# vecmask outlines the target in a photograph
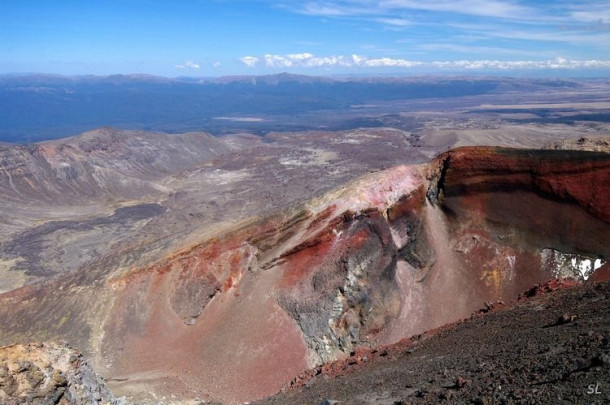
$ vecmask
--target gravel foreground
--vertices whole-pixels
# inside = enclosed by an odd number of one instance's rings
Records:
[[[383,349],[355,352],[347,359],[311,371],[294,380],[282,393],[258,402],[257,404],[442,404],[610,404],[610,281],[567,288],[565,283],[554,281],[533,288],[522,296],[518,302],[508,305],[487,303],[483,309],[469,319]]]

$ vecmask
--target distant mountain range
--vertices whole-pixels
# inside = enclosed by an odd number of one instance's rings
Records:
[[[425,78],[337,78],[304,76],[283,73],[269,76],[239,76],[216,78],[168,78],[144,75],[80,76],[34,75],[0,75],[0,141],[26,143],[74,135],[90,129],[105,126],[171,132],[202,130],[214,133],[235,132],[241,130],[263,133],[272,130],[302,130],[329,126],[322,116],[329,112],[348,111],[355,105],[418,99],[463,97],[510,91],[533,91],[548,88],[565,88],[580,87],[583,83],[567,80],[516,79],[496,78]],[[311,113],[316,113],[316,120],[311,118]]]

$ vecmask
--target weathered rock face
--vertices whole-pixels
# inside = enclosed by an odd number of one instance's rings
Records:
[[[549,276],[573,276],[585,278],[606,261],[610,252],[610,234],[608,227],[610,220],[610,201],[605,197],[610,179],[607,154],[601,153],[586,154],[567,151],[530,151],[505,149],[463,148],[439,157],[436,162],[444,168],[434,193],[441,195],[436,204],[443,210],[455,249],[460,257],[460,261],[469,261],[470,265],[485,269],[482,278],[489,287],[500,288],[502,279],[510,278],[527,283],[532,275],[537,276],[539,267],[550,272]]]
[[[4,404],[45,404],[74,405],[99,403],[115,405],[119,405],[125,402],[121,399],[116,399],[110,392],[101,378],[97,376],[81,355],[73,349],[63,346],[44,344],[29,344],[0,347],[0,401]]]
[[[557,276],[585,277],[610,257],[610,208],[607,197],[610,185],[610,155],[590,152],[527,151],[493,148],[463,148],[443,154],[426,166],[400,166],[363,177],[334,192],[273,217],[246,224],[167,257],[152,266],[133,269],[100,282],[84,284],[72,273],[45,285],[27,288],[0,296],[1,341],[36,335],[45,329],[48,338],[63,337],[89,353],[98,372],[119,379],[110,386],[120,395],[148,391],[156,394],[206,398],[236,403],[273,394],[304,369],[348,355],[354,348],[393,342],[469,315],[487,301],[508,300],[535,283]],[[556,266],[549,266],[550,249],[570,257]],[[22,318],[37,309],[38,321],[23,325]],[[580,266],[589,259],[591,271],[582,273]],[[88,312],[79,309],[85,303],[94,303]],[[73,314],[64,320],[55,318],[66,312]],[[65,294],[54,294],[59,287]]]

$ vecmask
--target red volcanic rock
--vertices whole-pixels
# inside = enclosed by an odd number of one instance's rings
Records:
[[[426,166],[401,166],[364,176],[340,189],[296,208],[229,230],[143,268],[134,268],[124,274],[84,286],[74,274],[55,280],[51,291],[44,286],[0,297],[0,322],[16,332],[0,339],[38,333],[48,325],[36,320],[25,326],[18,317],[41,309],[38,320],[48,312],[59,311],[56,320],[91,299],[90,315],[69,316],[51,331],[57,336],[77,341],[84,351],[94,354],[94,365],[105,375],[119,379],[111,385],[118,395],[139,395],[142,391],[185,398],[199,397],[233,404],[272,395],[299,375],[334,360],[341,360],[340,367],[358,367],[377,345],[393,343],[469,316],[486,302],[510,301],[530,286],[555,277],[584,277],[577,265],[571,265],[571,257],[605,260],[610,256],[610,210],[608,206],[610,155],[590,152],[558,151],[525,151],[496,148],[463,148],[445,153]],[[548,255],[569,259],[548,261]]]
[[[446,197],[495,191],[504,192],[527,190],[551,199],[576,204],[595,217],[607,223],[610,223],[610,201],[604,195],[610,181],[610,163],[607,153],[558,150],[530,150],[484,147],[467,147],[456,149],[439,156],[435,163],[441,183],[437,188],[443,191]]]
[[[519,295],[519,300],[523,300],[529,298],[545,294],[562,289],[567,288],[573,287],[580,284],[579,282],[573,279],[553,279],[536,285],[531,288],[525,292]]]
[[[610,281],[610,262],[606,262],[606,264],[605,264],[595,271],[590,278],[591,283],[592,282],[605,281]]]

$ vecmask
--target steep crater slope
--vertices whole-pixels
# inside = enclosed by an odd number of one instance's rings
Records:
[[[144,233],[143,228],[153,219],[166,212],[166,207],[160,204],[175,190],[165,180],[186,169],[235,150],[236,146],[200,132],[172,135],[139,131],[127,131],[104,127],[75,137],[26,145],[0,145],[0,293],[59,273],[83,267],[88,263],[116,250],[119,241],[125,241],[131,236]]]
[[[309,371],[295,380],[290,389],[255,404],[309,404],[338,403],[354,405],[439,404],[522,404],[606,404],[610,402],[610,343],[606,334],[610,324],[610,282],[600,282],[574,286],[574,281],[553,280],[536,286],[524,293],[517,302],[505,305],[488,305],[468,319],[377,349],[357,350],[347,359],[327,364]]]
[[[555,277],[603,278],[608,269],[610,238],[610,205],[606,197],[610,183],[610,154],[574,151],[530,151],[496,148],[462,148],[445,153],[425,166],[401,166],[364,176],[341,189],[275,216],[237,227],[204,242],[169,255],[153,265],[112,275],[109,279],[92,281],[80,273],[70,273],[44,284],[26,287],[0,296],[1,343],[34,339],[66,339],[91,356],[95,370],[115,380],[110,384],[115,393],[144,401],[143,391],[155,396],[197,397],[235,403],[271,395],[305,369],[348,356],[356,347],[386,344],[465,317],[487,301],[510,300],[531,285]]]

